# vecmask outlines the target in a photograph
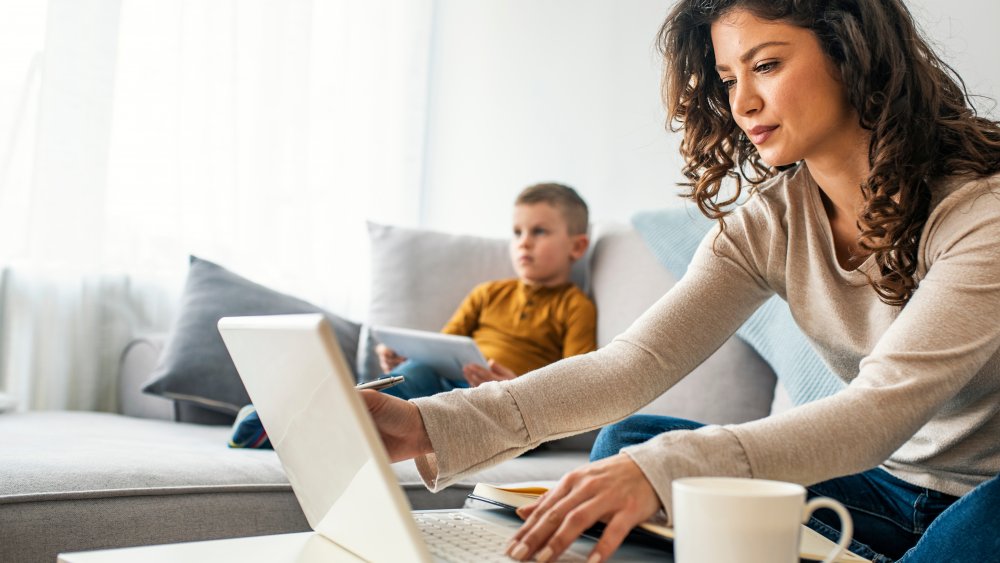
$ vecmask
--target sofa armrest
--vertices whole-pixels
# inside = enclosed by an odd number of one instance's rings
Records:
[[[140,418],[159,419],[207,425],[232,425],[235,415],[214,411],[192,403],[177,401],[141,392],[142,388],[149,382],[150,376],[156,367],[167,338],[166,334],[155,333],[138,337],[130,342],[122,353],[119,369],[118,396],[119,413]]]
[[[142,418],[175,420],[174,402],[168,399],[143,393],[142,388],[148,381],[150,375],[155,368],[165,340],[165,334],[150,334],[132,340],[123,351],[119,366],[118,398],[119,412],[126,415]]]

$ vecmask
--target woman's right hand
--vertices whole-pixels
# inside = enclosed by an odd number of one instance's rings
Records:
[[[549,561],[557,559],[585,530],[599,520],[607,524],[587,561],[607,561],[621,544],[630,530],[654,515],[661,507],[655,490],[637,465],[627,454],[620,454],[587,464],[568,473],[557,484],[535,502],[517,509],[517,514],[526,520],[513,537],[506,551],[507,555],[518,561],[538,560]]]
[[[380,368],[387,374],[391,372],[400,364],[406,360],[406,358],[397,354],[395,351],[383,344],[379,343],[376,347],[376,353],[379,359]]]
[[[428,435],[418,408],[411,402],[373,390],[361,390],[361,394],[375,423],[380,436],[393,463],[433,452]]]

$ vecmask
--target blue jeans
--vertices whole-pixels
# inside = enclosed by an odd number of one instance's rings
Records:
[[[394,376],[405,376],[404,382],[384,390],[381,392],[404,399],[410,399],[420,397],[425,397],[457,388],[466,388],[470,385],[466,382],[454,382],[440,376],[434,369],[427,365],[413,360],[407,360],[395,368],[389,375]]]
[[[881,469],[876,468],[862,473],[829,480],[807,487],[808,497],[825,496],[838,500],[850,511],[855,527],[855,538],[850,547],[851,551],[879,563],[927,563],[938,561],[979,563],[1000,560],[1000,518],[996,514],[1000,501],[1000,477],[996,477],[980,485],[960,498],[906,483]],[[696,429],[704,424],[671,417],[648,415],[636,415],[602,429],[589,456],[595,460],[615,455],[624,447],[641,443],[663,432]],[[820,510],[811,519],[808,526],[834,541],[839,538],[839,521],[832,511]]]

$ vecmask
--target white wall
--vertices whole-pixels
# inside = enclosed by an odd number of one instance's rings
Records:
[[[663,112],[658,98],[659,62],[652,43],[667,8],[662,0],[631,0],[625,3],[602,0],[438,0],[434,20],[425,190],[429,204],[423,216],[423,225],[437,229],[505,236],[509,228],[511,203],[520,189],[536,181],[560,181],[576,187],[592,208],[592,218],[628,217],[637,209],[664,206],[672,197],[676,166],[680,163],[674,141],[663,132]]]
[[[506,237],[511,201],[522,187],[538,181],[561,181],[576,187],[591,206],[593,219],[627,221],[635,211],[676,205],[681,160],[677,154],[678,136],[665,132],[659,94],[660,65],[652,42],[671,2],[660,0],[475,0],[437,0],[433,31],[428,138],[424,185],[427,200],[420,219],[426,228]],[[1000,99],[1000,44],[994,39],[1000,18],[1000,3],[990,0],[908,0],[915,15],[973,92]],[[993,118],[1000,118],[1000,110],[992,109]]]
[[[908,6],[939,55],[956,70],[965,82],[970,94],[987,97],[993,100],[974,99],[974,103],[981,114],[988,115],[995,120],[1000,120],[1000,67],[1000,44],[997,40],[997,33],[1000,28],[1000,3],[995,0],[905,0]]]

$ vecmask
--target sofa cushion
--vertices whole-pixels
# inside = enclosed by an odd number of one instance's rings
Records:
[[[217,321],[225,316],[321,313],[330,321],[348,364],[354,366],[360,329],[360,325],[339,317],[305,301],[273,290],[244,278],[214,263],[192,256],[178,315],[156,368],[143,391],[226,414],[228,418],[217,422],[231,423],[237,412],[250,401],[240,378],[217,329]]]
[[[614,337],[623,332],[644,312],[673,286],[675,279],[655,258],[635,230],[625,225],[608,223],[599,226],[593,248],[591,281],[594,300],[598,307],[597,340],[599,347],[608,344]]]
[[[230,428],[142,419],[107,413],[63,411],[30,411],[21,413],[0,415],[0,429],[4,436],[4,463],[0,465],[0,498],[9,499],[10,495],[42,495],[47,498],[81,495],[101,491],[110,496],[163,489],[229,487],[288,487],[278,459],[271,451],[227,448]]]
[[[140,419],[108,413],[48,411],[0,415],[0,435],[4,435],[3,462],[0,466],[0,561],[54,561],[58,552],[300,531],[310,529],[272,451],[227,449],[228,428]]]
[[[228,449],[229,428],[141,419],[109,413],[48,411],[0,414],[0,435],[4,436],[3,460],[0,466],[0,561],[51,562],[61,552],[303,531],[310,529],[273,450]],[[480,481],[496,483],[537,479],[552,480],[587,461],[585,452],[528,455],[471,475],[439,494],[431,494],[422,484],[412,460],[392,466],[414,509],[462,507],[467,493]]]

